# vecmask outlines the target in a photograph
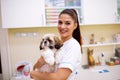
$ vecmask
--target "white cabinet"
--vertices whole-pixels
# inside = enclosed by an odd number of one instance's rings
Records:
[[[81,24],[107,24],[116,23],[117,17],[117,0],[1,0],[1,7],[2,27],[5,28],[11,28],[28,27],[32,27],[49,26],[57,26],[57,19],[60,12],[62,10],[66,8],[73,8],[77,10],[79,19]]]
[[[120,0],[117,0],[117,22],[120,23]]]
[[[45,18],[45,15],[44,0],[1,0],[1,7],[2,23],[2,27],[5,28],[12,28],[27,27],[39,27],[44,25],[45,21],[44,22]]]
[[[116,21],[117,6],[117,1],[115,0],[83,0],[82,5],[83,3],[83,8],[82,6],[83,10],[83,24],[109,24],[117,22]]]

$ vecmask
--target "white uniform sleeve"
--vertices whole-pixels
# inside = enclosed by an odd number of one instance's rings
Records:
[[[74,44],[72,45],[70,44],[69,46],[65,46],[67,47],[63,49],[63,51],[65,54],[62,59],[59,65],[59,68],[68,68],[72,71],[74,71],[75,68],[79,65],[80,65],[81,54],[80,45],[76,44],[78,45]]]

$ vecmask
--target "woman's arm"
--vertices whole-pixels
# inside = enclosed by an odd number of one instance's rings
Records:
[[[51,73],[47,73],[43,72],[45,73],[42,72],[32,71],[30,74],[31,77],[36,80],[67,80],[67,79],[72,72],[69,68],[59,68],[57,72]]]
[[[38,59],[38,60],[33,67],[33,71],[34,70],[37,68],[38,69],[45,64],[45,62],[42,56]]]

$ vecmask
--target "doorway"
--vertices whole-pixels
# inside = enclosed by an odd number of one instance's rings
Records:
[[[0,74],[2,74],[2,69],[1,58],[1,51],[0,53]]]
[[[2,68],[1,59],[1,51],[0,54],[0,80],[3,80],[2,72]]]
[[[0,47],[1,59],[2,74],[3,75],[1,75],[3,79],[0,79],[1,80],[10,80],[10,79],[12,75],[11,68],[10,59],[10,55],[9,51],[10,53],[9,48],[9,42],[8,33],[8,29],[6,29],[0,28],[0,39],[1,39],[0,41]],[[5,45],[3,46],[1,46],[1,45]]]

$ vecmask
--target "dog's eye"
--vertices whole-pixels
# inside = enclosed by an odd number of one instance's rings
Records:
[[[52,42],[52,40],[48,39],[49,42]]]
[[[48,38],[47,40],[51,43],[54,42],[52,40]]]

